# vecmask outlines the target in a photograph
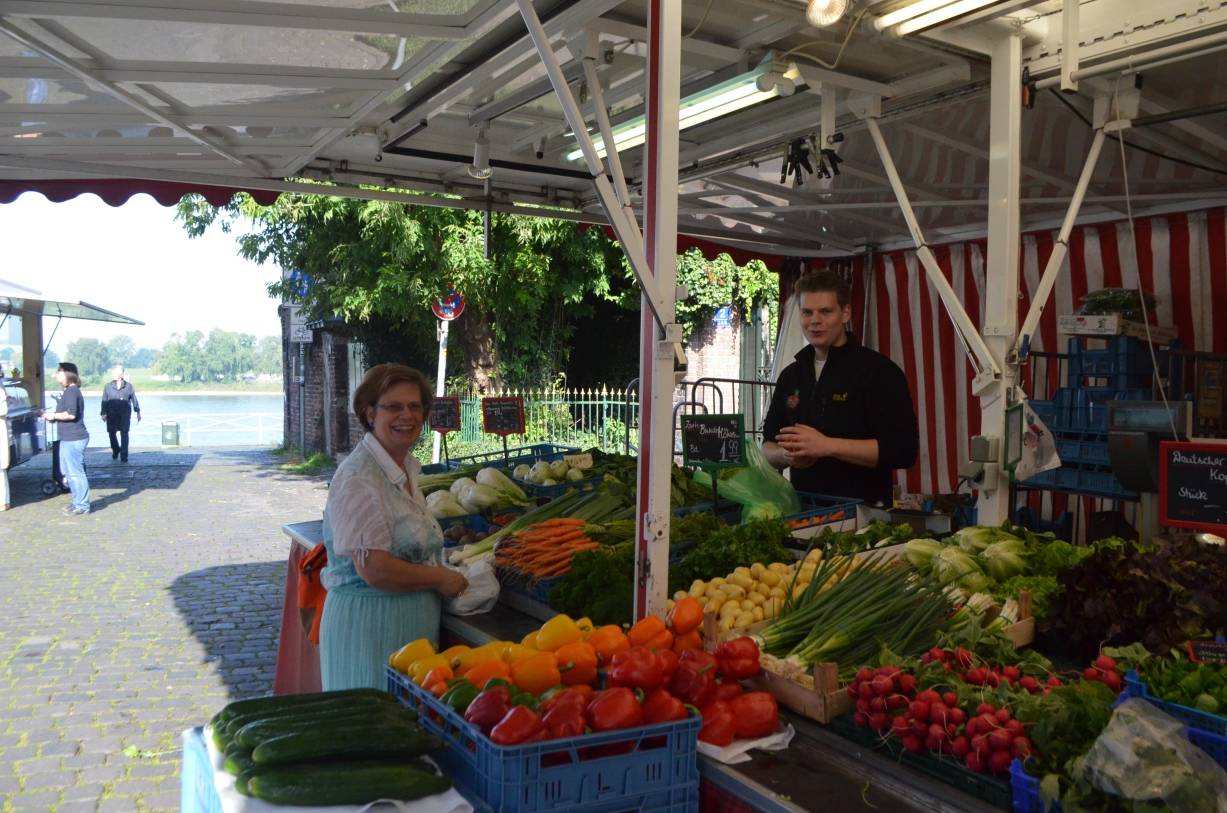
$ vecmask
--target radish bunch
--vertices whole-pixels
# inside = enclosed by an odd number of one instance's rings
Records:
[[[1083,673],[1083,680],[1103,683],[1114,692],[1118,694],[1122,691],[1123,681],[1117,669],[1117,663],[1111,656],[1101,654],[1095,661],[1093,666],[1087,668]]]

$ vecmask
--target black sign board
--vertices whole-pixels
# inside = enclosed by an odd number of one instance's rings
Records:
[[[744,417],[740,414],[715,414],[711,415],[692,415],[682,416],[681,423],[683,438],[683,457],[685,465],[713,469],[742,466],[746,465],[746,451],[744,447]]]
[[[1191,641],[1186,645],[1190,661],[1197,663],[1227,664],[1227,642],[1221,641]]]
[[[1165,442],[1160,443],[1160,520],[1163,525],[1213,532],[1222,535],[1227,534],[1227,442]]]
[[[461,429],[461,416],[460,399],[456,397],[447,397],[439,396],[434,398],[432,403],[429,422],[432,430],[443,434]]]
[[[505,437],[511,434],[523,434],[525,430],[523,399],[519,397],[494,397],[483,398],[481,402],[484,431]]]

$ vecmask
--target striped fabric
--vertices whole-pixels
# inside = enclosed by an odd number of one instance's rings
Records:
[[[1134,287],[1140,272],[1142,287],[1156,295],[1158,325],[1175,325],[1186,348],[1227,353],[1227,209],[1221,208],[1136,220],[1136,247],[1127,221],[1080,227],[1071,234],[1070,250],[1031,346],[1034,351],[1064,352],[1064,338],[1057,334],[1056,317],[1075,312],[1087,292],[1106,287]],[[897,251],[874,256],[873,267],[866,275],[864,258],[856,260],[853,310],[855,326],[866,344],[893,358],[903,368],[911,386],[920,424],[921,449],[916,465],[897,476],[903,491],[913,493],[951,493],[956,489],[958,461],[966,459],[968,437],[981,431],[979,402],[970,394],[971,367],[934,288],[929,284],[914,251]],[[978,328],[983,322],[986,242],[975,241],[934,247],[934,252],[944,273]],[[1023,320],[1055,240],[1055,231],[1023,235],[1019,321]],[[1063,496],[1044,497],[1044,514],[1057,515],[1067,507]],[[1053,364],[1046,385],[1037,385],[1037,391],[1052,392],[1059,384],[1059,372]]]

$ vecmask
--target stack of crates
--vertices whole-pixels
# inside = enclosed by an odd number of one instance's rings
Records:
[[[1136,500],[1139,495],[1122,487],[1111,469],[1107,440],[1107,403],[1116,400],[1150,400],[1152,396],[1153,361],[1144,341],[1130,336],[1106,337],[1107,347],[1100,349],[1086,348],[1086,337],[1070,337],[1067,386],[1058,389],[1051,401],[1030,401],[1031,406],[1052,432],[1063,464],[1060,468],[1041,473],[1024,481],[1023,486],[1115,499]],[[1164,349],[1161,358],[1169,352]]]

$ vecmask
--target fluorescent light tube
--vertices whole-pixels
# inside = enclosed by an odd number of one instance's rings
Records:
[[[878,17],[874,21],[874,26],[877,30],[881,31],[917,16],[928,13],[949,4],[953,0],[917,0],[917,1]]]
[[[899,24],[894,30],[897,35],[902,36],[931,28],[958,17],[995,4],[999,0],[957,0],[921,16],[914,17]]]

